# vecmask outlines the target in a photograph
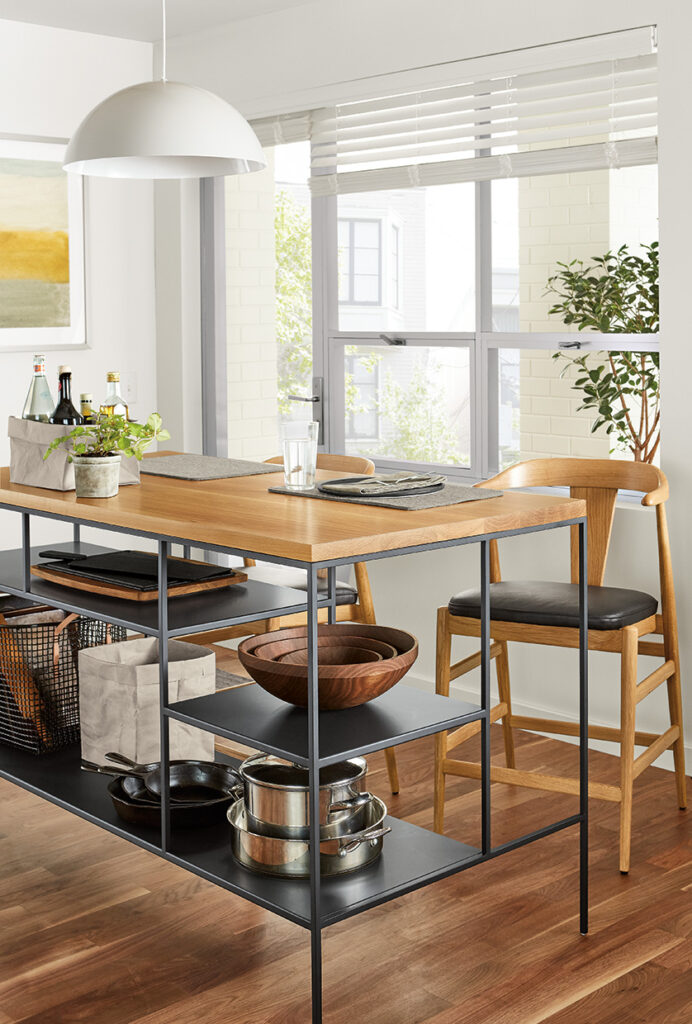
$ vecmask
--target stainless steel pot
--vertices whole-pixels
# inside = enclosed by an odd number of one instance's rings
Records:
[[[244,795],[249,827],[255,833],[281,838],[308,839],[310,819],[309,798],[309,774],[307,769],[271,755],[258,754],[251,757],[241,764],[239,771],[244,787]],[[320,769],[320,839],[331,839],[349,833],[360,831],[364,826],[371,795],[363,790],[367,766],[364,758],[355,758]]]
[[[283,877],[310,877],[310,844],[307,840],[280,838],[259,834],[250,830],[244,802],[241,798],[229,808],[227,817],[231,825],[231,840],[233,856],[245,867],[254,872]],[[322,876],[340,875],[361,869],[378,858],[382,850],[383,838],[392,829],[383,823],[387,813],[386,805],[377,797],[370,797],[365,816],[365,828],[358,832],[338,838],[320,841],[320,870]]]

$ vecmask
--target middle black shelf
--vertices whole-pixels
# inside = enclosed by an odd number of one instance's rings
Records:
[[[320,764],[325,765],[359,754],[365,754],[460,726],[484,717],[480,707],[399,684],[381,696],[361,706],[344,710],[319,712]],[[224,737],[289,759],[304,766],[308,766],[308,717],[306,711],[289,705],[266,692],[257,685],[249,685],[175,703],[166,711],[169,717]]]

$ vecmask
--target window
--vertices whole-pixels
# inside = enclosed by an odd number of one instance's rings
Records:
[[[338,229],[339,302],[348,305],[382,305],[382,222],[376,219],[339,218]]]
[[[626,244],[636,257],[657,239],[656,164],[656,57],[649,29],[562,44],[532,54],[498,55],[489,74],[470,81],[461,62],[458,78],[433,87],[390,88],[382,88],[381,99],[369,97],[314,114],[312,164],[313,215],[328,229],[332,218],[338,222],[338,308],[326,303],[326,331],[322,338],[329,404],[329,444],[332,450],[366,454],[383,466],[434,465],[457,477],[483,477],[518,459],[540,455],[626,455],[619,435],[597,428],[598,409],[581,407],[585,394],[574,387],[579,376],[569,359],[587,357],[587,368],[609,365],[611,351],[657,352],[657,335],[623,335],[619,326],[580,333],[553,310],[559,299],[548,283],[563,263],[591,259]],[[378,292],[370,280],[362,306],[354,290],[354,225],[373,216],[379,221]],[[317,275],[327,297],[336,258],[328,249]]]
[[[336,106],[255,121],[260,140],[273,151],[272,209],[279,225],[286,199],[300,212],[298,234],[285,217],[283,242],[273,233],[276,311],[251,311],[241,287],[235,314],[246,326],[243,356],[252,363],[275,358],[281,411],[286,411],[288,393],[310,394],[313,373],[325,379],[325,442],[330,450],[369,455],[382,467],[434,465],[461,479],[478,479],[517,459],[539,455],[622,455],[623,439],[603,431],[596,408],[581,409],[585,394],[571,359],[585,359],[587,372],[606,372],[611,360],[647,359],[655,392],[658,358],[657,319],[652,313],[632,324],[601,321],[580,332],[559,311],[560,300],[549,283],[563,265],[627,247],[633,256],[655,263],[657,230],[656,54],[651,29],[644,28],[450,64],[352,84],[354,95]],[[268,414],[269,380],[253,383],[254,366],[234,376],[253,393],[253,408]],[[278,323],[274,357],[258,325],[272,322]],[[251,203],[240,203],[236,226],[252,228]],[[292,151],[301,158],[288,176],[283,170]],[[267,255],[263,281],[274,271]],[[656,393],[649,414],[658,422]],[[247,429],[243,404],[237,417]],[[312,291],[314,312],[306,309]],[[302,242],[296,259],[295,236]]]

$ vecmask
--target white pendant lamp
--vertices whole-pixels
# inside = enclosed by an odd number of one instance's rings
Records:
[[[238,174],[264,169],[266,163],[259,141],[247,121],[229,103],[203,88],[166,80],[166,0],[162,0],[163,26],[162,77],[160,81],[146,82],[126,88],[114,94],[95,107],[83,120],[69,142],[65,156],[64,169],[81,175],[126,178],[195,178]]]

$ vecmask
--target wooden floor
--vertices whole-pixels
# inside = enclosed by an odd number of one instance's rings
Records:
[[[622,878],[617,869],[617,809],[613,804],[593,803],[591,934],[580,938],[577,919],[577,836],[573,830],[563,833],[332,927],[325,934],[325,1024],[680,1024],[692,1022],[692,914],[691,817],[676,810],[672,775],[652,768],[636,783],[632,873]],[[0,1024],[309,1024],[309,934],[3,781],[0,785]],[[494,841],[498,842],[574,811],[573,798],[493,786]],[[400,750],[402,795],[388,800],[391,810],[421,826],[431,825],[432,740],[425,739]],[[477,785],[461,778],[448,783],[449,833],[473,843],[479,838],[479,803]],[[525,734],[518,742],[519,763],[531,769],[572,770],[577,755],[574,746]],[[605,754],[592,755],[592,777],[615,782],[616,761]],[[388,799],[383,755],[371,756],[371,788]]]

